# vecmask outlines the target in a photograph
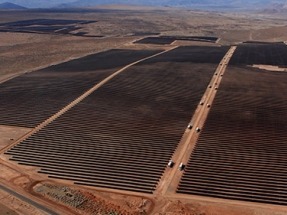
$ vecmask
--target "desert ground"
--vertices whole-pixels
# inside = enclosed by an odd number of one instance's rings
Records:
[[[286,88],[286,70],[287,66],[286,55],[287,28],[285,15],[215,12],[198,11],[189,9],[156,8],[112,5],[80,10],[57,11],[47,10],[15,11],[1,11],[0,16],[0,189],[0,214],[100,214],[211,215],[287,215],[285,163],[284,129],[286,116],[284,99]],[[71,24],[73,30],[67,31],[66,27],[50,32],[49,28],[34,29],[13,24],[4,24],[38,19],[45,20],[78,20],[92,22]],[[226,157],[227,162],[235,162],[234,166],[225,168],[221,156]],[[185,172],[177,170],[180,163],[187,165]],[[274,150],[274,145],[264,142],[271,140],[278,144],[278,151]],[[247,98],[236,93],[236,97],[231,92],[247,92]],[[224,122],[225,112],[234,124]],[[249,141],[253,143],[263,142],[263,146],[249,146]],[[91,140],[99,142],[99,149],[90,144]],[[261,136],[257,134],[265,131],[265,126],[269,130]],[[173,166],[167,165],[170,159],[174,162]],[[276,116],[274,110],[280,112],[280,117]],[[229,146],[229,141],[234,142],[234,147]],[[227,148],[233,153],[227,156]],[[244,176],[241,185],[240,173]],[[261,115],[258,119],[252,113]],[[264,155],[271,159],[266,162]],[[209,148],[204,145],[209,142]]]

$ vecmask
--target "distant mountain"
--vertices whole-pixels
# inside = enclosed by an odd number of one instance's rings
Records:
[[[275,4],[282,4],[286,6],[287,0],[216,0],[218,1],[210,0],[8,0],[8,1],[14,4],[21,5],[28,8],[50,8],[59,7],[63,8],[76,7],[90,7],[98,5],[115,4],[135,5],[152,6],[160,6],[181,7],[185,7],[197,9],[217,10],[224,9],[240,9],[259,10],[271,8]],[[7,1],[7,0],[1,0],[0,3]]]
[[[284,5],[284,3],[276,3],[267,8],[266,8],[262,11],[265,13],[273,14],[274,13],[285,13],[286,15],[287,11],[287,1]]]
[[[11,10],[21,10],[26,9],[26,8],[19,5],[8,2],[4,2],[6,3],[1,3],[0,5],[0,9]]]
[[[246,0],[216,0],[218,1],[210,0],[75,0],[75,2],[63,4],[60,5],[60,7],[89,7],[98,5],[113,4],[127,4],[136,5],[159,6],[165,6],[186,7],[202,9],[215,9],[213,10],[222,9],[247,9],[252,10],[264,9],[269,7],[274,4],[285,4],[287,0],[252,0],[254,1]]]
[[[54,7],[60,4],[64,3],[73,2],[77,0],[0,0],[0,4],[1,3],[9,1],[11,3],[18,5],[20,5],[27,8],[47,8]]]

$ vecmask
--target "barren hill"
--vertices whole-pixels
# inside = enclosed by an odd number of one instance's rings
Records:
[[[26,9],[26,8],[19,5],[8,2],[7,2],[0,4],[0,9],[3,9],[8,10],[6,9],[11,10],[17,10]]]

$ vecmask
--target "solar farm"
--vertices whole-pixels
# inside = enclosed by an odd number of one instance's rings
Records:
[[[177,191],[179,193],[211,196],[215,197],[284,205],[287,205],[286,192],[286,185],[287,177],[285,173],[286,159],[286,93],[287,88],[286,73],[282,72],[263,71],[255,68],[250,69],[245,67],[246,60],[245,56],[258,49],[262,50],[260,58],[249,58],[248,64],[268,64],[267,61],[276,62],[281,66],[286,66],[286,62],[276,56],[283,56],[280,52],[286,53],[286,46],[281,45],[260,45],[253,50],[247,45],[239,46],[232,59],[220,87],[211,110],[195,148],[189,160]],[[270,58],[265,55],[270,55],[270,48],[274,51],[274,55]]]
[[[84,25],[85,25],[97,22],[95,21],[83,20],[79,20],[47,19],[30,19],[32,20],[27,20],[12,22],[4,23],[0,24],[0,32],[14,32],[21,33],[54,34],[58,34],[80,36],[97,37],[101,37],[99,36],[91,35],[87,35],[87,32],[81,31],[80,31]],[[79,31],[75,33],[74,32],[74,31]]]
[[[144,35],[130,43],[128,48],[109,49],[24,73],[0,82],[0,127],[15,129],[23,129],[17,138],[8,138],[10,142],[3,147],[0,143],[1,162],[20,174],[19,179],[30,182],[20,184],[34,196],[44,198],[50,195],[51,205],[60,203],[54,201],[50,194],[58,186],[68,194],[64,198],[75,197],[71,189],[99,192],[103,195],[120,195],[141,198],[150,203],[149,208],[145,213],[124,211],[117,214],[152,214],[156,200],[189,202],[193,201],[226,202],[231,205],[255,205],[259,207],[273,207],[283,211],[287,210],[287,176],[286,172],[287,160],[287,99],[287,45],[283,42],[254,42],[235,43],[231,45],[219,44],[219,38],[210,36],[177,36],[155,35]],[[35,19],[31,20],[1,24],[0,31],[32,31],[36,24],[38,34],[47,31],[56,31],[68,25],[66,34],[71,34],[77,26],[92,23],[92,21]],[[191,42],[192,45],[176,45],[176,41]],[[18,183],[16,176],[12,182]]]

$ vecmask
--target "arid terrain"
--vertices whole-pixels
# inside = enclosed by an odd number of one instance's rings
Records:
[[[286,17],[277,17],[260,15],[230,14],[199,12],[199,11],[161,9],[153,10],[149,8],[132,10],[125,10],[104,12],[95,10],[81,13],[76,11],[67,13],[45,11],[21,12],[1,11],[0,17],[1,23],[12,22],[16,21],[42,18],[51,19],[70,19],[93,20],[98,22],[83,26],[83,31],[87,31],[91,35],[105,36],[99,39],[61,35],[18,33],[0,33],[1,56],[1,75],[26,71],[30,71],[35,68],[44,67],[53,63],[60,62],[92,53],[112,48],[125,47],[129,47],[130,42],[143,37],[147,34],[160,33],[164,35],[181,35],[196,36],[200,35],[215,36],[221,38],[221,44],[227,44],[250,40],[283,41],[287,40],[287,34]]]
[[[287,215],[286,150],[286,96],[287,40],[286,14],[264,14],[209,12],[186,9],[159,8],[111,5],[79,10],[56,10],[0,11],[0,215],[65,214],[138,215]]]

